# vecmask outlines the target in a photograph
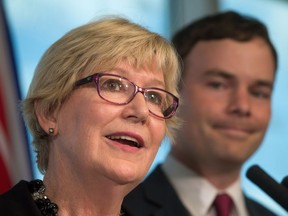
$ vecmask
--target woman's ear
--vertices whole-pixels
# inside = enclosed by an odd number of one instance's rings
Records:
[[[55,112],[51,113],[47,113],[47,111],[42,108],[37,101],[34,104],[35,114],[36,112],[37,119],[42,129],[49,135],[53,135],[57,134],[57,122],[55,116]]]

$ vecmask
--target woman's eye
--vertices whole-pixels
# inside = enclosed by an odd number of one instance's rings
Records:
[[[148,92],[146,95],[147,100],[152,103],[157,105],[161,105],[162,103],[162,98],[161,94],[160,94],[156,92]]]
[[[121,91],[121,90],[123,87],[121,81],[112,79],[108,79],[110,80],[106,80],[101,86],[102,91],[103,90],[112,91]]]

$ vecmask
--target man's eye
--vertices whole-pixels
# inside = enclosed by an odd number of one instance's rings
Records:
[[[220,89],[225,87],[224,83],[220,82],[213,81],[215,82],[208,82],[208,86],[214,89]]]
[[[255,91],[251,93],[253,94],[252,95],[258,98],[266,99],[270,99],[271,97],[271,93],[269,92]]]

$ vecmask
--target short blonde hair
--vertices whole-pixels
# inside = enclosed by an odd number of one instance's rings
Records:
[[[47,115],[60,108],[73,90],[76,80],[104,69],[110,70],[119,62],[124,60],[129,62],[132,66],[137,68],[152,67],[154,61],[163,72],[166,90],[178,96],[177,86],[180,76],[180,70],[179,57],[169,42],[159,35],[125,19],[117,17],[109,17],[81,26],[69,32],[53,44],[43,55],[37,67],[26,98],[22,103],[22,108],[24,119],[32,134],[34,147],[37,154],[37,162],[39,170],[43,173],[47,170],[49,154],[49,137],[39,124],[35,111],[35,102],[42,112]],[[166,121],[166,132],[169,138],[173,139],[172,132],[177,126],[178,118],[174,117]]]

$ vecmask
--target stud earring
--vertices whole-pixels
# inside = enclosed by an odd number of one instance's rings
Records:
[[[54,128],[49,128],[49,130],[48,130],[50,135],[54,134]]]

